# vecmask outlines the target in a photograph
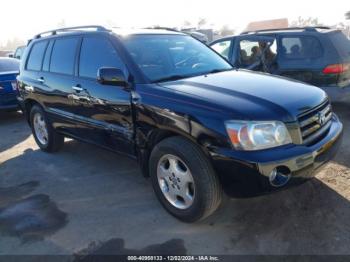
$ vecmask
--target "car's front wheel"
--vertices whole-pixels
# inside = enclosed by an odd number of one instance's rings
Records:
[[[203,219],[211,214],[217,209],[220,204],[222,196],[222,190],[216,174],[212,167],[210,162],[206,156],[197,145],[181,137],[171,137],[162,141],[153,149],[150,159],[150,171],[153,188],[159,200],[168,212],[179,219],[186,222],[193,222]]]
[[[33,135],[36,142],[40,149],[46,152],[54,152],[59,150],[63,146],[64,142],[64,137],[56,132],[53,128],[48,119],[43,109],[39,105],[35,105],[31,108],[30,115],[30,122]]]

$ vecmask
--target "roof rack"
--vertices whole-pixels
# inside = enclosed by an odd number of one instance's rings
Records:
[[[153,26],[155,27],[147,27],[143,29],[151,29],[160,30],[164,30],[176,32],[182,32],[178,30],[173,28],[167,27],[157,26]]]
[[[245,34],[261,32],[276,31],[294,30],[298,30],[313,31],[317,31],[317,29],[331,29],[330,27],[324,26],[308,26],[306,27],[291,27],[283,28],[267,29],[257,30],[245,31],[241,33],[241,35]]]
[[[103,31],[107,32],[111,31],[102,26],[94,25],[86,25],[88,26],[83,26],[69,27],[56,29],[48,31],[43,32],[38,34],[34,36],[34,39],[37,39],[42,37],[45,35],[55,35],[60,32],[65,32],[81,30],[88,29],[94,29],[97,31]]]

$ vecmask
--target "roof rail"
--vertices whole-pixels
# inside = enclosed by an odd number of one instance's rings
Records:
[[[276,31],[294,30],[298,30],[313,31],[317,31],[317,29],[331,29],[330,27],[324,26],[308,26],[306,27],[290,27],[284,28],[266,29],[258,30],[244,31],[240,34],[242,35],[245,34],[261,32]]]
[[[108,32],[111,31],[102,26],[96,25],[86,25],[88,26],[83,26],[69,27],[56,29],[43,32],[38,34],[34,36],[34,39],[37,39],[43,37],[43,35],[55,35],[60,32],[66,32],[78,30],[90,29],[94,29],[97,31],[104,31]]]
[[[147,27],[143,29],[151,29],[160,30],[164,30],[176,32],[182,32],[178,30],[173,28],[167,27],[157,26],[153,26],[155,27]]]

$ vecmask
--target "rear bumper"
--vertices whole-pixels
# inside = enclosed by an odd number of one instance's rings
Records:
[[[300,184],[315,176],[322,166],[334,157],[341,143],[343,126],[336,116],[334,115],[330,129],[325,137],[320,141],[312,146],[296,145],[290,145],[272,149],[266,150],[246,152],[241,152],[225,149],[220,149],[212,154],[213,162],[225,191],[229,195],[233,197],[249,197],[259,195],[276,191]],[[286,185],[279,187],[272,186],[269,180],[269,176],[274,169],[287,170],[290,178]]]

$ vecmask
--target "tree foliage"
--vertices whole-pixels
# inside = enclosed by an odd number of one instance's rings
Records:
[[[318,18],[311,17],[305,18],[299,16],[297,20],[291,22],[291,26],[294,27],[299,27],[316,26],[321,26],[324,25],[320,22],[319,22]]]
[[[235,31],[235,30],[231,28],[227,25],[223,25],[219,31],[220,36],[223,36],[234,35]]]
[[[350,20],[350,11],[349,11],[345,13],[345,15],[346,19]]]
[[[4,50],[13,51],[19,46],[25,45],[26,44],[24,40],[17,38],[12,38],[14,39],[10,39],[5,43],[6,44],[0,45],[0,50]]]
[[[197,21],[197,25],[198,29],[200,29],[205,25],[207,24],[207,19],[205,18],[199,18],[198,23]]]

